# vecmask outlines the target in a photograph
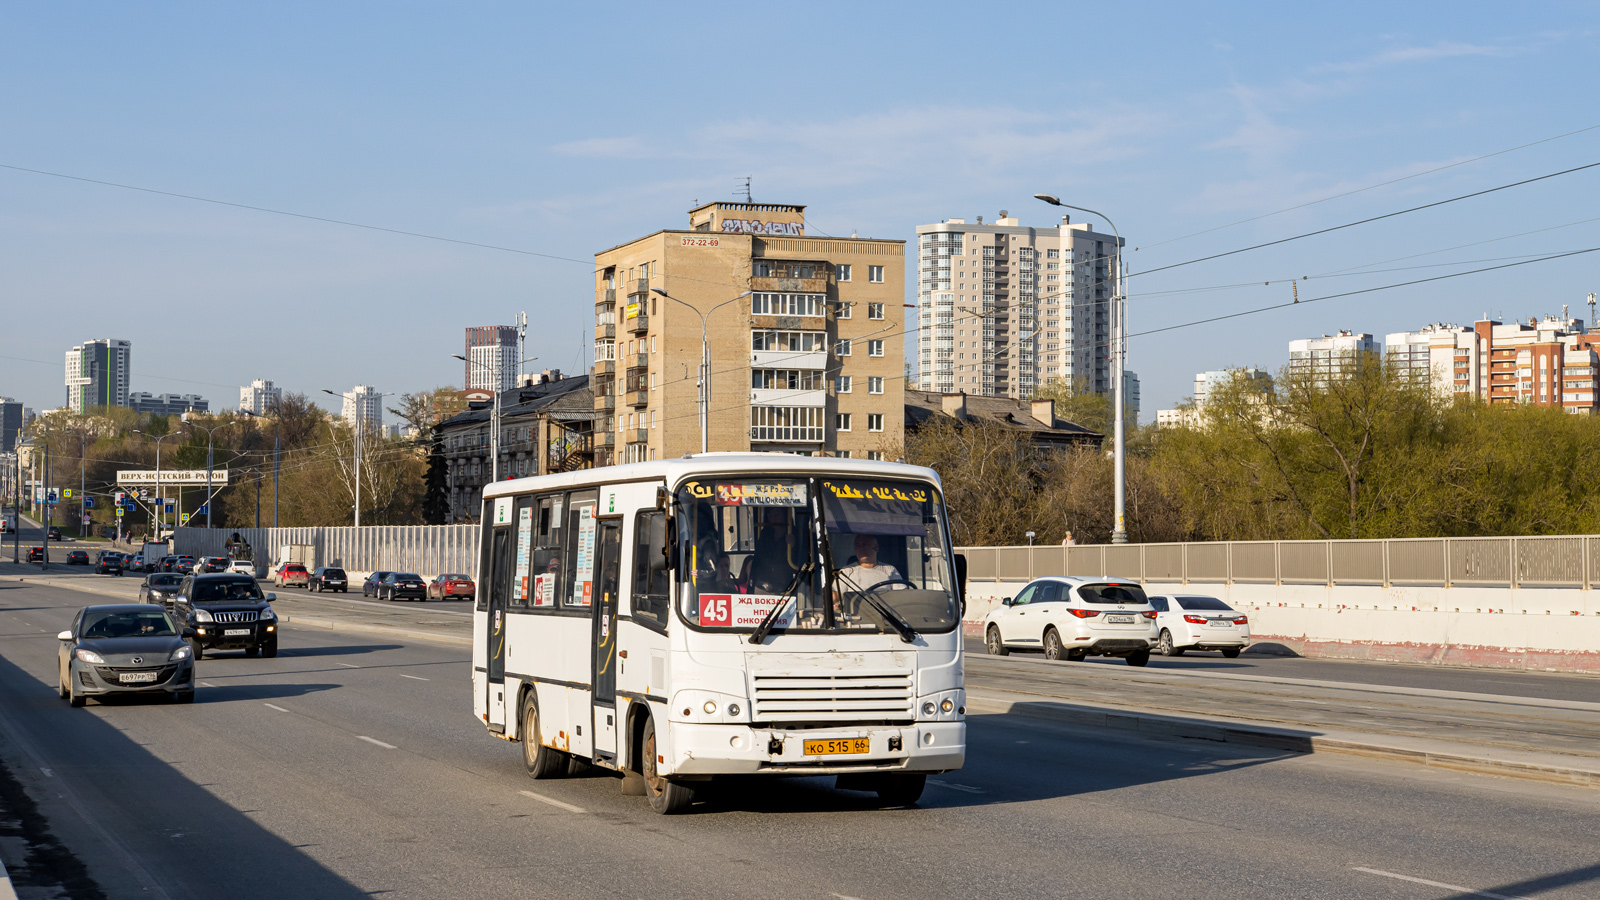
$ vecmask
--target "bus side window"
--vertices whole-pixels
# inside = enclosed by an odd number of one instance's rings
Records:
[[[631,598],[631,613],[634,619],[657,629],[666,629],[669,603],[669,573],[664,566],[665,512],[660,510],[640,512],[636,517],[634,530],[635,544],[633,556],[634,574]]]
[[[561,573],[561,549],[563,494],[540,498],[535,514],[533,547],[531,554],[531,605],[536,608],[555,607]]]

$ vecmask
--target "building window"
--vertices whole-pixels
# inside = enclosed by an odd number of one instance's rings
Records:
[[[822,295],[806,294],[757,293],[752,296],[752,313],[759,315],[778,315],[819,317],[824,315],[826,301]]]
[[[883,455],[881,451],[868,450],[867,453],[867,460],[880,461],[883,459]]]
[[[772,331],[752,331],[752,349],[756,351],[781,350],[803,352],[817,352],[826,349],[826,332]]]
[[[884,303],[868,303],[868,318],[874,320],[880,320],[884,319]]]
[[[869,432],[883,432],[883,415],[878,413],[868,414],[868,428]]]
[[[752,369],[752,389],[802,390],[819,390],[824,388],[824,376],[822,370],[762,369]]]
[[[869,266],[869,282],[874,283],[884,283],[884,267],[880,265]]]
[[[840,301],[837,305],[837,312],[836,317],[839,319],[851,319],[851,311],[853,304],[848,302]]]
[[[847,432],[851,430],[851,413],[837,413],[835,417],[835,427],[836,431]]]
[[[836,457],[842,459],[851,459],[851,450],[838,450],[836,453]]]
[[[851,279],[851,265],[847,264],[840,264],[836,266],[836,280],[839,282],[849,282]]]
[[[842,375],[835,378],[835,388],[837,394],[846,394],[851,392],[852,386],[852,376]]]
[[[868,382],[869,394],[882,394],[884,391],[884,378],[880,376],[868,376]]]
[[[752,422],[751,439],[757,441],[793,441],[814,442],[823,440],[823,409],[815,407],[781,407],[757,406],[752,408]]]
[[[836,356],[845,357],[851,356],[851,347],[852,341],[849,339],[841,339],[836,344]]]
[[[869,340],[868,344],[869,354],[870,357],[880,357],[884,356],[884,340]],[[840,355],[849,355],[847,353]]]

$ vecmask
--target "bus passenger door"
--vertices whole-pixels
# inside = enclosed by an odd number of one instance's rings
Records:
[[[617,732],[616,718],[617,614],[620,586],[621,520],[601,521],[598,538],[593,626],[593,749],[595,759],[616,760]]]
[[[506,610],[510,585],[511,560],[509,556],[511,530],[503,527],[494,529],[489,560],[490,570],[479,588],[488,592],[486,639],[487,695],[487,723],[492,731],[504,732],[506,720],[505,696],[506,630]]]

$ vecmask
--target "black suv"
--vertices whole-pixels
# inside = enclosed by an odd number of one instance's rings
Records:
[[[96,572],[100,574],[113,574],[118,576],[122,575],[124,563],[122,554],[117,551],[102,550],[98,552],[95,566]]]
[[[346,573],[342,568],[334,567],[317,567],[311,574],[308,580],[307,587],[308,591],[314,591],[319,593],[329,590],[344,593],[348,592],[348,581]]]
[[[47,539],[59,542],[63,541],[63,536],[60,527],[54,526],[50,526],[47,530]]]
[[[244,574],[218,573],[185,576],[171,606],[174,617],[196,632],[190,640],[196,660],[202,658],[206,650],[243,649],[246,656],[276,657],[278,651],[277,618],[269,604],[276,594],[263,594],[254,578]]]

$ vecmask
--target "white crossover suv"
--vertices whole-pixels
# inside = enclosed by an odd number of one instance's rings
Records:
[[[1091,655],[1123,657],[1129,665],[1146,666],[1157,635],[1156,614],[1138,583],[1129,580],[1067,576],[1038,578],[1026,585],[1015,597],[1006,599],[983,619],[987,653],[1003,656],[1020,649],[1041,649],[1047,659],[1079,661]]]
[[[1158,629],[1157,649],[1163,656],[1181,656],[1187,649],[1219,650],[1225,658],[1236,658],[1250,642],[1250,630],[1247,616],[1234,610],[1218,598],[1193,595],[1159,595],[1148,598],[1156,611],[1156,625]]]

